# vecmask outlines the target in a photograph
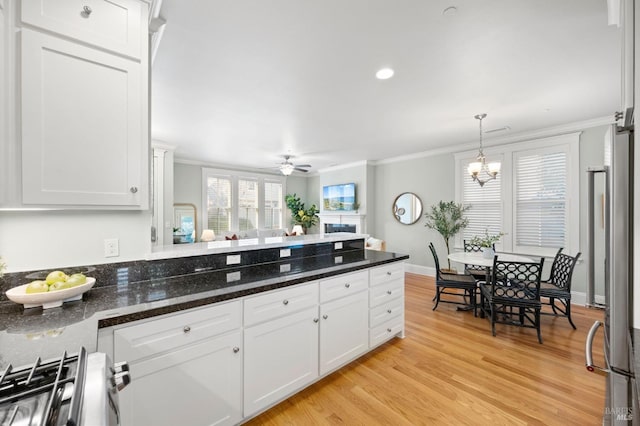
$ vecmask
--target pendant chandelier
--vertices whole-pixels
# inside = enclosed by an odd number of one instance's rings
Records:
[[[483,140],[482,121],[488,114],[483,113],[474,116],[474,118],[478,119],[480,124],[479,125],[480,132],[479,143],[480,143],[478,156],[476,158],[476,162],[469,163],[468,167],[468,171],[472,179],[478,182],[481,187],[483,187],[485,183],[496,178],[501,166],[500,162],[495,162],[487,163],[483,150]]]

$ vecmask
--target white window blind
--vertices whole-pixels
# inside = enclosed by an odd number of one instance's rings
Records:
[[[265,212],[265,222],[264,227],[268,229],[278,229],[282,228],[282,217],[283,195],[283,187],[281,183],[271,182],[265,182],[265,204],[264,208]]]
[[[503,231],[503,220],[502,213],[503,209],[501,193],[502,189],[502,174],[498,174],[496,179],[489,181],[482,187],[475,181],[471,177],[467,171],[468,164],[476,159],[471,159],[462,162],[462,201],[463,205],[472,207],[464,214],[469,220],[469,224],[463,231],[463,239],[469,241],[473,236],[480,235],[484,235],[485,231],[491,234],[497,234]]]
[[[223,177],[209,176],[207,180],[207,229],[211,229],[218,233],[230,230],[231,220],[231,179]]]
[[[238,180],[238,215],[239,220],[238,225],[240,231],[244,231],[253,229],[257,229],[258,223],[258,215],[259,211],[258,206],[258,182],[255,180],[241,179]]]
[[[567,152],[541,152],[530,151],[515,153],[515,206],[516,210],[515,231],[515,246],[520,247],[536,247],[555,248],[566,247],[567,221]]]

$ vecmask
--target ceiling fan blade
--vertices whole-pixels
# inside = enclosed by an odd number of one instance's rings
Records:
[[[309,170],[297,167],[294,167],[294,170],[302,172],[307,173],[308,171]]]
[[[304,167],[308,168],[312,167],[311,165],[307,164],[296,164],[295,167]]]

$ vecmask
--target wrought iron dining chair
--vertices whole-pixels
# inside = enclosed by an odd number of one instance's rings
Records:
[[[438,257],[433,243],[429,243],[429,247],[434,259],[436,271],[436,289],[435,304],[431,310],[435,310],[440,302],[469,306],[473,309],[475,315],[477,314],[476,301],[476,290],[477,286],[476,281],[470,274],[457,274],[445,273],[441,271]],[[442,295],[450,295],[462,297],[463,301],[451,300],[446,300],[441,298]],[[462,294],[459,290],[463,290]]]
[[[572,256],[562,253],[563,248],[560,248],[555,256],[549,276],[546,280],[542,280],[540,291],[541,301],[543,305],[549,305],[553,312],[542,312],[542,314],[548,315],[563,316],[567,317],[571,326],[575,329],[577,329],[571,318],[571,293],[572,273],[582,252],[577,252],[576,256]]]
[[[488,272],[486,267],[475,265],[465,264],[465,270],[470,274],[478,281],[486,281]],[[463,242],[464,252],[482,252],[482,247],[478,245],[472,243],[464,239]],[[495,243],[493,246],[494,253],[495,251]]]
[[[480,304],[481,316],[488,315],[491,321],[492,335],[496,335],[496,323],[500,323],[537,329],[538,343],[542,343],[540,324],[541,307],[540,294],[541,273],[543,268],[544,258],[537,262],[500,261],[495,255],[491,275],[491,283],[480,283],[480,292],[481,300]]]

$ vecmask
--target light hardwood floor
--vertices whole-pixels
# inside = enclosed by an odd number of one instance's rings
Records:
[[[419,425],[423,424],[514,425],[530,424],[559,425],[601,425],[604,400],[604,377],[587,372],[584,366],[584,343],[589,328],[594,321],[602,318],[602,311],[575,306],[572,316],[578,329],[574,331],[565,318],[542,316],[543,345],[538,343],[535,330],[503,325],[497,325],[497,337],[492,337],[488,320],[473,316],[472,312],[457,312],[455,305],[442,304],[433,312],[434,279],[406,273],[406,338],[392,340],[255,418],[247,424],[286,425]],[[595,359],[602,364],[602,339],[594,345]]]

